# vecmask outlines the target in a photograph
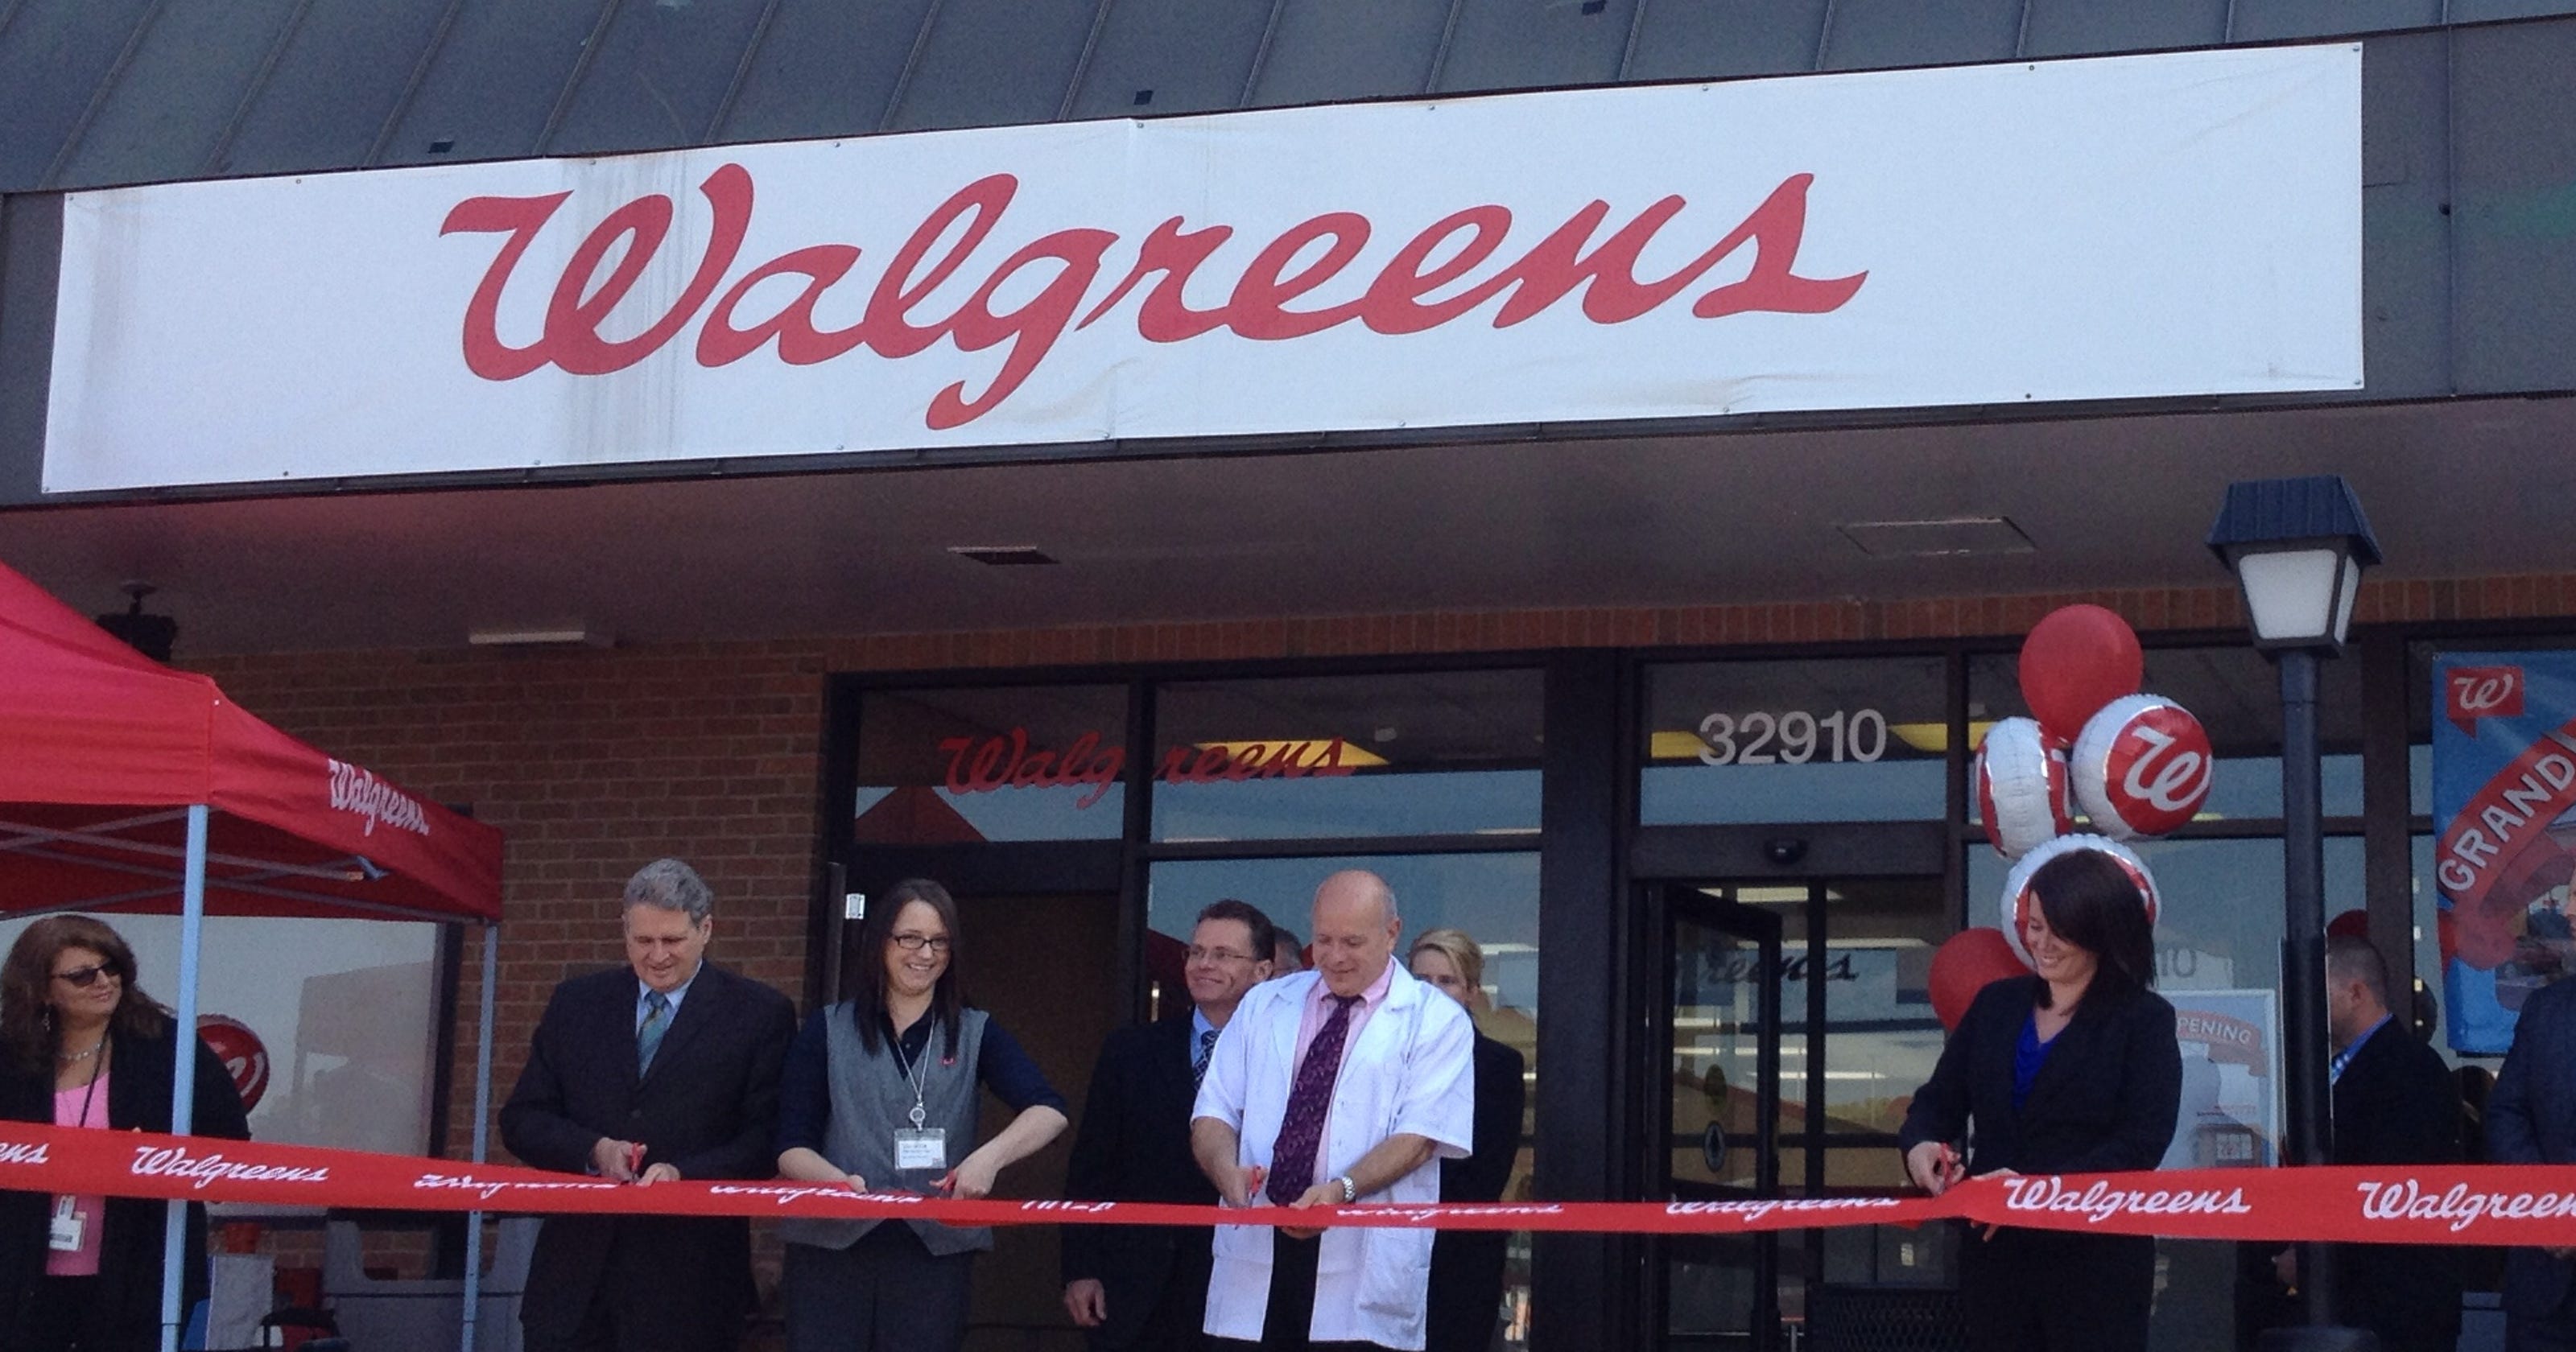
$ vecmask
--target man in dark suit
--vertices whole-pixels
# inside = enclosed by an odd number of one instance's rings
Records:
[[[2460,1106],[2447,1063],[2391,1013],[2388,972],[2384,960],[2369,940],[2341,934],[2328,940],[2326,964],[2329,1032],[2336,1051],[2332,1064],[2332,1165],[2451,1164],[2460,1160]],[[2450,1349],[2460,1334],[2462,1281],[2457,1252],[2446,1246],[2350,1244],[2333,1246],[2335,1315],[2347,1325],[2372,1330],[2385,1350]],[[2295,1249],[2275,1262],[2284,1280],[2296,1283]]]
[[[1100,1053],[1068,1168],[1066,1192],[1069,1198],[1213,1205],[1217,1195],[1195,1164],[1188,1134],[1197,1088],[1213,1044],[1247,989],[1272,975],[1275,928],[1264,913],[1239,899],[1215,902],[1200,913],[1193,931],[1184,973],[1193,1004],[1188,1012],[1112,1034]],[[1164,1352],[1199,1348],[1211,1262],[1211,1230],[1170,1227],[1067,1226],[1062,1229],[1063,1303],[1096,1348]]]
[[[703,960],[712,931],[712,895],[698,874],[678,860],[662,858],[640,869],[625,889],[621,918],[629,966],[567,980],[556,988],[538,1026],[527,1064],[499,1118],[509,1150],[529,1165],[646,1186],[676,1179],[771,1178],[780,1069],[796,1028],[792,1006],[780,993]],[[725,1352],[737,1345],[753,1298],[747,1223],[725,1218],[558,1216],[546,1219],[533,1255],[521,1315],[528,1352]]]
[[[2576,1164],[2576,981],[2560,980],[2529,996],[2518,1014],[2514,1041],[2489,1097],[2486,1112],[2486,1145],[2489,1162],[2499,1164]],[[2516,1248],[2508,1253],[2504,1293],[2507,1352],[2560,1352],[2576,1348],[2576,1260],[2576,1248]]]

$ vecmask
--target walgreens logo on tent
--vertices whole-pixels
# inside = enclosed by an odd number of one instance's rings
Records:
[[[431,829],[423,805],[361,767],[332,759],[328,761],[330,808],[355,813],[367,821],[362,833],[370,836],[379,823],[427,837]]]

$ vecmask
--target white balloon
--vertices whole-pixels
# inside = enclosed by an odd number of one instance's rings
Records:
[[[2096,850],[2109,856],[2124,867],[2143,896],[2151,930],[2160,916],[2160,896],[2150,870],[2139,856],[2120,843],[2098,834],[2062,835],[2031,850],[2008,872],[2000,899],[2001,927],[2014,952],[2027,965],[2035,965],[2020,933],[2029,907],[2035,904],[2029,894],[2030,879],[2045,864],[2065,854],[2081,850]]]
[[[1983,820],[1991,843],[2005,859],[2017,859],[2039,845],[2071,830],[2070,786],[2066,750],[2031,718],[2006,718],[1990,727],[1978,752],[1975,781]]]

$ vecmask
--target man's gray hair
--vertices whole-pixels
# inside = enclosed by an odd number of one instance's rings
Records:
[[[645,865],[634,874],[625,887],[623,907],[647,906],[683,912],[692,926],[704,924],[712,913],[713,899],[711,890],[701,876],[687,864],[675,858],[661,858]]]

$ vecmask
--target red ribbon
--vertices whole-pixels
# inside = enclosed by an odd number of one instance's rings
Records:
[[[964,1226],[1042,1223],[1161,1225],[1255,1224],[1616,1233],[1731,1233],[1957,1219],[2012,1226],[2184,1238],[2554,1246],[2576,1245],[2576,1166],[2409,1166],[2215,1170],[1973,1179],[1938,1198],[1881,1196],[1619,1203],[1375,1204],[1295,1210],[1279,1207],[1227,1208],[1145,1203],[949,1199],[790,1182],[679,1182],[641,1186],[522,1168],[306,1147],[0,1123],[0,1190],[383,1210],[923,1219]]]

